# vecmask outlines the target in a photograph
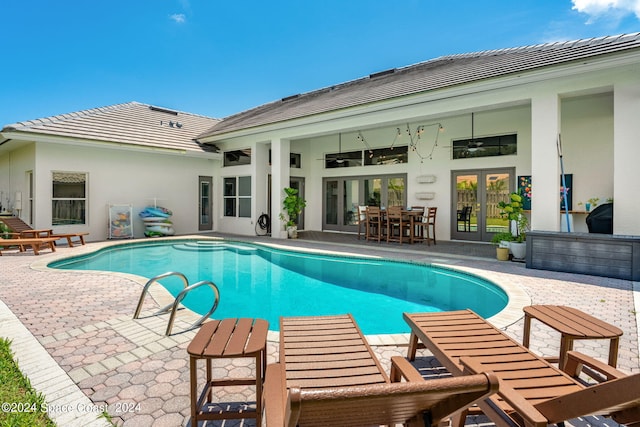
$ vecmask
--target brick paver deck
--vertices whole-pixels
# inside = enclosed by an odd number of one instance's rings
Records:
[[[46,396],[51,417],[61,426],[104,426],[109,424],[100,414],[105,410],[117,426],[169,426],[190,425],[188,356],[185,350],[195,331],[182,332],[195,316],[183,310],[178,314],[171,338],[164,336],[168,316],[150,316],[158,306],[166,304],[168,296],[160,287],[152,288],[154,298],[147,298],[141,319],[133,320],[132,316],[142,287],[146,279],[124,274],[48,270],[44,266],[53,259],[92,251],[108,243],[92,243],[82,247],[60,248],[56,253],[36,255],[5,251],[0,261],[0,336],[11,337],[20,368],[27,374],[35,388]],[[638,313],[640,309],[640,283],[615,279],[526,269],[523,264],[497,261],[482,256],[483,248],[468,250],[451,244],[449,253],[444,253],[439,241],[437,249],[423,245],[365,245],[357,242],[279,241],[263,238],[259,241],[325,250],[447,264],[476,273],[499,284],[521,289],[526,301],[519,303],[570,305],[619,327],[625,332],[620,341],[618,368],[626,372],[640,372],[638,336]],[[407,336],[372,336],[372,345],[388,371],[390,357],[397,354],[406,355]],[[531,348],[547,356],[557,355],[560,341],[556,332],[535,321],[532,332]],[[250,359],[216,360],[215,368],[237,377],[244,377],[251,368]],[[522,340],[523,322],[521,312],[497,319],[496,324],[517,339]],[[251,390],[241,387],[230,387],[218,393],[221,400],[231,405],[252,400]],[[608,341],[577,341],[576,349],[604,360],[608,358]],[[436,361],[424,352],[418,362],[437,373],[442,372]],[[268,345],[268,362],[275,361],[277,354],[277,336],[272,333]],[[248,420],[224,425],[253,425],[253,420]]]

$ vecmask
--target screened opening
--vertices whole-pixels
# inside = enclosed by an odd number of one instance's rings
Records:
[[[251,164],[251,148],[240,150],[236,150],[224,152],[224,167],[231,166],[246,165]]]
[[[472,158],[493,156],[512,155],[517,154],[517,134],[504,135],[469,139],[454,140],[452,144],[453,148],[453,159]]]

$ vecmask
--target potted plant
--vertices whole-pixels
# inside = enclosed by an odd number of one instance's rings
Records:
[[[515,192],[509,195],[509,201],[507,202],[502,201],[498,203],[498,206],[501,211],[500,215],[504,218],[508,219],[510,223],[515,226],[512,228],[513,242],[509,245],[514,258],[523,259],[526,254],[526,246],[525,242],[526,238],[526,232],[528,225],[528,221],[523,211],[523,196]]]
[[[4,222],[0,222],[0,238],[5,239],[10,239],[12,236],[11,230],[9,228]]]
[[[501,261],[505,261],[509,260],[510,244],[513,240],[513,235],[509,232],[502,232],[500,233],[496,233],[492,238],[492,243],[497,246],[496,249],[496,255],[497,259]]]
[[[287,212],[287,217],[282,213],[279,215],[280,219],[286,223],[286,229],[289,238],[297,238],[297,228],[296,221],[298,216],[306,206],[306,200],[298,195],[299,190],[288,187],[283,189],[286,195],[283,201],[283,209]]]
[[[585,208],[586,213],[587,212],[590,212],[592,208],[593,208],[597,207],[600,199],[596,197],[591,197],[593,198],[589,198],[587,202],[584,203]],[[584,204],[581,202],[577,203],[580,205]]]

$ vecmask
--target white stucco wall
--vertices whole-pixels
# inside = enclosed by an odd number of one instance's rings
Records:
[[[190,157],[169,155],[160,153],[131,151],[126,150],[38,143],[36,153],[36,163],[38,172],[35,178],[35,191],[38,196],[35,205],[34,226],[38,228],[51,228],[52,171],[86,172],[88,176],[88,193],[87,226],[60,226],[54,229],[58,232],[69,230],[90,232],[89,240],[102,240],[108,237],[108,204],[131,204],[133,208],[134,237],[142,237],[144,233],[143,224],[138,215],[145,207],[154,203],[172,210],[173,214],[171,218],[177,235],[198,232],[198,175],[213,176],[216,161]],[[214,193],[214,204],[219,201]]]
[[[2,198],[1,203],[4,209],[14,211],[16,206],[15,199],[16,192],[20,192],[22,196],[22,202],[20,205],[22,215],[28,215],[28,187],[27,172],[35,169],[34,156],[35,144],[27,144],[22,147],[4,154],[0,155],[0,190],[2,193]],[[9,201],[7,205],[7,198]]]

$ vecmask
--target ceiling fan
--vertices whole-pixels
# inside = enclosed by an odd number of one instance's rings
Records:
[[[326,158],[321,160],[323,160],[332,162],[338,165],[342,165],[344,164],[346,159],[343,157],[341,149],[341,133],[339,133],[339,152],[336,154],[329,154],[324,157]]]
[[[475,140],[474,135],[474,114],[472,111],[471,116],[471,138],[467,145],[466,150],[467,151],[471,153],[478,151],[484,151],[484,148],[482,148],[483,143],[484,142]]]

